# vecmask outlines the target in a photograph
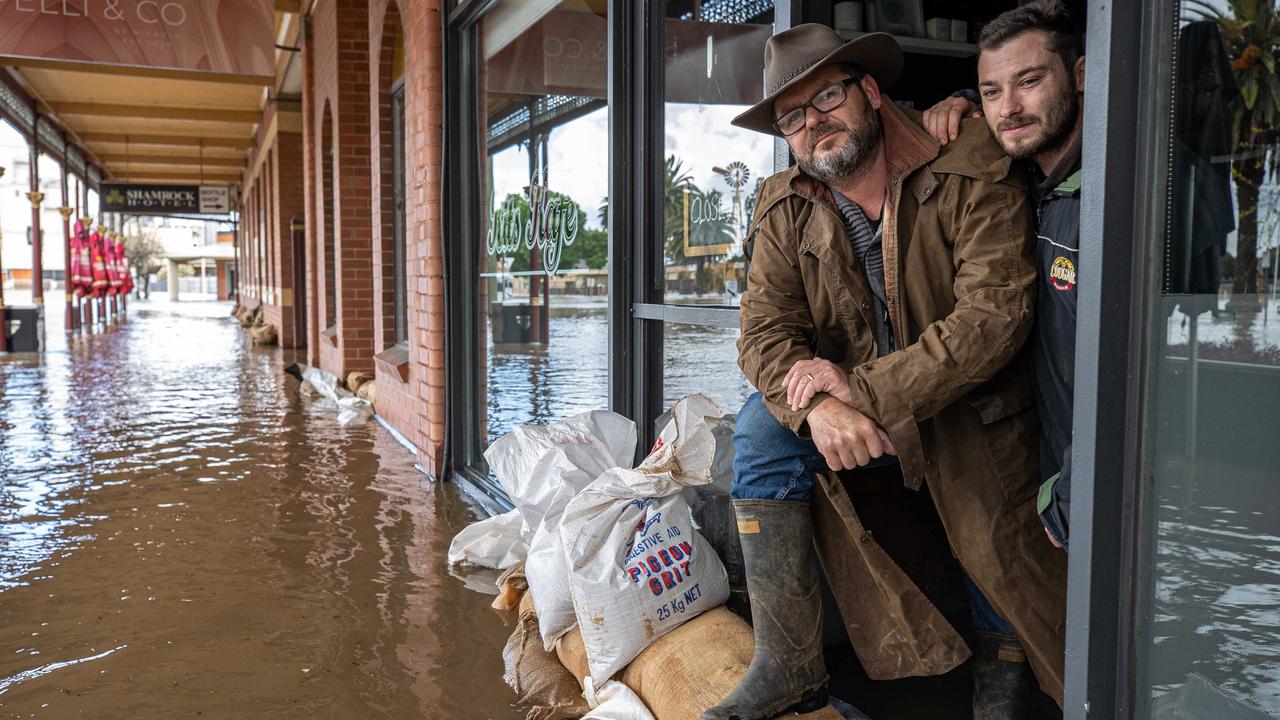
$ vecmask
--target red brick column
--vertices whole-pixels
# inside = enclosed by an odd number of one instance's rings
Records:
[[[408,158],[407,260],[409,264],[410,326],[410,348],[413,367],[422,370],[413,377],[418,412],[415,442],[420,451],[420,463],[434,476],[442,476],[445,441],[445,294],[441,208],[443,97],[442,19],[440,0],[411,0],[400,7],[405,28]],[[461,278],[457,282],[468,283],[471,279]]]
[[[321,112],[327,101],[333,115],[333,225],[337,306],[336,343],[320,339],[319,366],[342,376],[353,370],[373,371],[374,339],[373,329],[374,303],[372,284],[372,225],[370,143],[368,4],[366,0],[321,0],[313,10],[307,42],[311,65],[311,112]],[[319,246],[327,245],[323,221],[316,228]],[[316,198],[318,219],[323,213],[323,198]],[[322,126],[319,116],[311,116],[313,126]],[[318,252],[316,266],[322,269],[323,254]],[[321,147],[320,138],[312,135],[316,147]],[[312,180],[320,187],[317,175]]]

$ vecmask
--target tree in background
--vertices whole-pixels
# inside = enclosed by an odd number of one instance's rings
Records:
[[[568,205],[577,215],[577,233],[572,245],[567,245],[563,248],[559,268],[564,269],[578,267],[580,262],[590,269],[602,269],[607,266],[608,256],[608,237],[606,231],[586,228],[586,211],[567,195],[551,191],[551,198],[558,200],[561,206]],[[520,219],[520,226],[525,227],[530,214],[528,198],[521,194],[511,193],[504,198],[495,214],[507,215],[514,212]],[[512,272],[521,272],[530,270],[530,252],[523,249],[513,255],[513,260],[508,270]],[[534,252],[540,252],[535,248]]]
[[[165,251],[156,236],[156,226],[152,226],[137,234],[125,238],[126,252],[130,268],[137,280],[134,290],[136,298],[149,298],[150,274],[158,272],[162,269],[161,259]]]

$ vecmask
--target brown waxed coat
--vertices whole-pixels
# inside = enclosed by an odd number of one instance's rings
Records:
[[[828,395],[819,394],[805,411],[793,412],[787,407],[783,379],[794,362],[818,357],[834,362],[847,372],[855,407],[883,427],[898,450],[904,481],[913,491],[927,485],[953,553],[999,613],[1016,628],[1043,689],[1062,703],[1065,620],[1066,557],[1047,540],[1035,510],[1038,481],[1038,433],[1028,365],[1020,351],[1032,325],[1034,215],[1021,175],[996,144],[983,120],[964,120],[959,138],[943,148],[920,127],[918,113],[901,110],[887,99],[880,111],[890,180],[883,215],[883,254],[888,307],[899,351],[878,359],[871,316],[872,298],[828,189],[794,168],[770,177],[760,190],[749,236],[753,242],[748,288],[741,301],[739,364],[779,422],[806,436],[805,416]],[[822,561],[862,664],[875,679],[942,673],[965,661],[969,652],[956,632],[865,528],[843,486],[832,477],[819,477],[814,494],[815,531]]]

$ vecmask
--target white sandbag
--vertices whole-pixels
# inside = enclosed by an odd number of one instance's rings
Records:
[[[702,394],[682,398],[672,410],[673,417],[642,464],[634,470],[615,468],[604,473],[570,501],[562,518],[561,537],[569,567],[572,598],[592,678],[602,684],[657,638],[702,612],[717,607],[727,599],[729,589],[725,569],[708,542],[695,530],[688,504],[680,494],[684,488],[709,483],[715,448],[714,430],[724,412]]]
[[[371,419],[374,413],[373,407],[368,401],[348,394],[348,396],[338,399],[339,412],[337,416],[338,423],[344,427],[366,423]]]
[[[352,395],[339,385],[337,376],[318,368],[300,365],[303,379],[310,383],[313,388],[323,396],[336,401],[343,397]]]
[[[561,490],[551,508],[534,534],[530,544],[529,555],[526,561],[526,579],[533,591],[534,604],[539,618],[539,630],[545,651],[550,652],[558,639],[571,629],[577,621],[569,588],[569,567],[560,535],[561,519],[565,508],[578,489],[565,485]]]
[[[514,505],[522,512],[529,533],[536,530],[549,509],[562,484],[580,490],[606,470],[619,466],[629,466],[634,456],[637,439],[634,422],[611,411],[598,410],[585,412],[551,424],[521,426],[492,443],[484,454],[487,462]]]
[[[524,560],[528,553],[528,545],[522,533],[522,519],[518,511],[513,511],[480,520],[467,526],[452,539],[447,557],[450,565],[465,564],[494,569],[504,570]]]
[[[582,720],[654,720],[654,717],[635,692],[621,682],[610,680],[605,683],[597,690],[591,678],[587,678],[583,695],[592,709],[589,713],[583,716]]]
[[[631,464],[637,441],[636,426],[631,420],[608,411],[589,411],[546,426],[523,426],[493,443],[485,453],[489,465],[525,519],[527,527],[534,529],[526,565],[526,577],[533,594],[543,645],[550,652],[556,640],[573,627],[576,620],[568,587],[568,567],[560,537],[560,520],[565,507],[576,494],[606,470]]]

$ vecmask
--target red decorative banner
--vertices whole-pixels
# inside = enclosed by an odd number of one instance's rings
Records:
[[[72,61],[99,64],[148,67],[270,77],[274,72],[274,6],[271,0],[0,0],[0,56]]]

